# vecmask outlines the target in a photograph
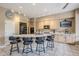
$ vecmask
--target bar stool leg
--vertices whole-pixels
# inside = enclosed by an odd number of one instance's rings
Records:
[[[48,47],[49,43],[47,40],[47,44],[46,49]]]
[[[45,54],[45,49],[44,44],[43,42],[43,48]]]
[[[19,54],[19,47],[17,42],[17,48]]]
[[[37,44],[36,48],[36,52],[37,50],[39,55],[40,55],[40,52],[44,52],[45,54],[45,50],[44,43],[41,45],[42,44]],[[42,49],[43,49],[43,50],[42,51]]]
[[[10,55],[12,54],[13,44],[11,44]]]
[[[39,56],[40,54],[40,43],[38,46]]]
[[[53,48],[53,42],[51,42],[51,48]]]
[[[38,45],[37,43],[36,50],[37,52],[38,49]]]
[[[52,42],[51,40],[51,48],[54,48],[54,41]]]
[[[53,49],[54,47],[54,40],[53,42]]]
[[[33,54],[32,46],[30,43],[31,51]]]
[[[23,47],[22,55],[24,52],[25,44]]]

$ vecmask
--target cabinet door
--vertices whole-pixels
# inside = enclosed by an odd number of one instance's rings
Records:
[[[27,34],[27,24],[25,23],[20,22],[20,34]]]
[[[31,27],[30,29],[30,33],[33,34],[34,34],[34,27]]]

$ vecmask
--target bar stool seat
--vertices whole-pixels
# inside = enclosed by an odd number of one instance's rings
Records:
[[[24,45],[28,45],[32,44],[32,42],[23,42]]]
[[[42,39],[41,41],[39,40],[34,41],[38,44],[43,44],[44,42]]]
[[[10,42],[10,44],[16,44],[18,42]]]

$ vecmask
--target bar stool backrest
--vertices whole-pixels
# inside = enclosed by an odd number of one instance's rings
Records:
[[[51,39],[53,37],[51,36],[47,36],[48,39]]]
[[[32,42],[33,41],[32,38],[24,37],[23,40],[25,42]]]
[[[41,42],[45,41],[44,40],[43,37],[36,37],[36,41]]]
[[[9,38],[10,43],[11,42],[17,42],[15,37],[11,36]]]

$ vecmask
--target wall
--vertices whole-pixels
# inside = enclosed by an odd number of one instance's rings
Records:
[[[79,10],[78,8],[75,12],[75,16],[76,26],[76,34],[79,35]]]
[[[44,19],[40,21],[37,21],[37,29],[43,29],[44,25],[50,25],[50,29],[55,29],[59,27],[59,21],[58,20],[50,19]]]
[[[32,27],[34,27],[34,19],[30,19],[29,22],[29,34],[31,34],[30,29]]]
[[[75,22],[76,20],[75,24],[76,34],[76,37],[77,35],[76,40],[79,41],[79,9],[76,9],[75,12]]]
[[[5,34],[5,15],[4,12],[5,14],[5,9],[1,7],[0,8],[0,45],[3,44],[4,44]]]
[[[10,20],[6,19],[5,22],[5,43],[8,44],[9,44],[9,36],[13,35],[15,32],[15,24],[13,20],[11,18]]]
[[[69,29],[71,33],[72,31],[74,34],[75,30],[75,21],[74,16],[75,18],[74,13],[74,11],[69,11],[71,12],[67,12],[59,14],[58,14],[47,16],[42,17],[38,18],[37,19],[36,25],[37,24],[36,26],[37,30],[43,30],[44,25],[50,25],[50,29],[59,29],[57,30],[62,29],[64,28],[60,28],[60,21],[64,20],[65,18],[69,18],[67,19],[72,21],[72,27]]]
[[[8,37],[9,36],[15,33],[15,21],[12,19],[7,19],[5,15],[5,13],[7,9],[2,7],[0,7],[0,46],[3,45],[9,40]]]

